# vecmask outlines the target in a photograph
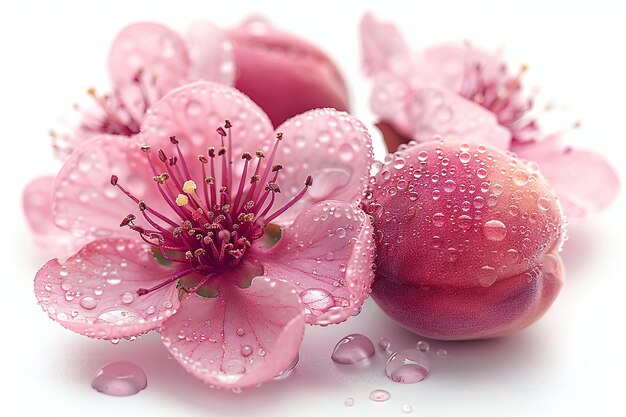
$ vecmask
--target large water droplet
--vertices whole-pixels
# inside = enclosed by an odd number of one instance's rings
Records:
[[[299,361],[299,353],[296,353],[296,355],[289,365],[288,364],[287,368],[280,373],[273,379],[277,380],[281,380],[286,378],[290,376],[294,371]]]
[[[485,223],[483,227],[483,233],[488,240],[495,241],[502,241],[506,237],[507,233],[506,225],[502,222],[497,220],[490,220]]]
[[[371,391],[369,395],[370,400],[378,402],[383,402],[388,400],[391,398],[391,394],[387,391],[382,389],[376,389],[372,391]]]
[[[146,388],[147,384],[147,379],[145,373],[138,365],[128,362],[113,362],[103,366],[97,371],[96,375],[92,381],[91,386],[97,391],[108,395],[117,396],[126,396],[133,395]]]
[[[388,377],[397,382],[406,383],[415,383],[423,380],[430,374],[430,364],[427,356],[422,352],[416,349],[404,349],[391,355],[386,365],[385,370]]]
[[[375,349],[371,340],[362,334],[351,334],[341,339],[335,347],[330,358],[336,363],[341,364],[353,364],[364,360],[374,355]]]
[[[313,174],[314,182],[313,187],[312,185],[306,193],[309,197],[319,201],[326,199],[334,192],[347,185],[351,178],[351,174],[343,168],[325,168],[318,172]]]
[[[94,298],[89,296],[86,296],[81,299],[79,303],[81,307],[85,308],[83,309],[91,310],[95,308],[97,304],[97,302]]]
[[[335,301],[334,298],[330,292],[324,289],[318,288],[310,288],[303,291],[300,295],[302,302],[306,304],[308,308],[313,309],[319,311],[326,311],[335,305]]]
[[[513,180],[515,184],[519,186],[523,186],[527,184],[529,180],[529,176],[527,172],[523,170],[516,170],[513,174]]]

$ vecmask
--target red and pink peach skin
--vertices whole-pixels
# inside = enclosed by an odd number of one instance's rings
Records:
[[[445,340],[477,339],[506,335],[525,328],[543,315],[559,293],[563,280],[563,268],[558,253],[564,239],[564,220],[558,199],[534,163],[526,163],[513,155],[490,147],[435,140],[418,145],[414,142],[401,146],[398,152],[389,156],[384,164],[375,165],[363,206],[373,219],[377,244],[377,269],[372,295],[381,308],[398,323],[423,336]]]

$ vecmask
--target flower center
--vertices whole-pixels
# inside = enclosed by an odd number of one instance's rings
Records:
[[[527,65],[522,65],[516,75],[512,77],[507,74],[507,69],[504,65],[498,69],[502,74],[490,74],[479,64],[474,65],[474,75],[469,77],[466,82],[461,88],[461,95],[471,100],[495,114],[501,124],[509,127],[524,116],[526,111],[530,109],[532,103],[528,100],[520,100],[518,94],[521,89],[521,80],[523,75],[527,70]]]
[[[301,199],[312,184],[312,177],[308,176],[302,190],[282,207],[275,207],[275,194],[282,192],[277,182],[283,166],[273,163],[283,135],[278,133],[269,157],[262,151],[257,151],[254,156],[249,152],[243,152],[240,156],[244,163],[238,180],[233,174],[233,166],[231,123],[227,120],[224,126],[217,129],[222,146],[217,149],[209,147],[207,155],[198,155],[197,160],[201,165],[203,179],[200,187],[191,177],[188,164],[180,148],[178,139],[172,136],[170,140],[176,151],[176,155],[167,155],[163,149],[158,149],[158,161],[154,159],[150,146],[142,147],[154,174],[153,179],[163,200],[169,205],[175,216],[168,216],[153,209],[146,202],[141,201],[119,183],[117,175],[112,175],[110,182],[135,202],[149,227],[136,224],[136,215],[130,214],[125,217],[119,226],[132,229],[164,259],[171,262],[183,264],[188,267],[151,289],[139,288],[136,293],[143,295],[163,287],[195,271],[205,277],[192,288],[181,287],[185,292],[195,292],[208,283],[216,273],[238,265],[254,241],[263,236],[266,226]]]

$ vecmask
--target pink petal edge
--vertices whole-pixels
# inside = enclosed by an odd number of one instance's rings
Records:
[[[344,321],[351,316],[359,313],[364,300],[368,297],[374,276],[372,267],[375,251],[372,228],[369,217],[359,209],[348,203],[337,201],[325,201],[314,206],[299,215],[290,226],[282,231],[282,237],[276,245],[266,252],[254,254],[264,266],[267,274],[281,278],[295,284],[307,309],[306,320],[309,324],[327,325]]]
[[[347,113],[331,109],[314,109],[289,119],[277,128],[276,132],[283,132],[283,140],[278,149],[277,162],[283,163],[286,173],[279,179],[282,192],[276,196],[277,207],[285,204],[302,189],[308,175],[312,176],[313,184],[307,191],[303,198],[279,218],[278,222],[284,224],[290,222],[301,212],[324,200],[333,200],[350,201],[359,198],[366,186],[369,176],[369,168],[373,161],[372,141],[367,129],[360,121]]]
[[[135,293],[140,288],[150,288],[176,273],[176,268],[161,265],[157,262],[148,245],[128,239],[103,239],[88,244],[62,264],[57,258],[49,261],[37,272],[35,279],[35,294],[39,304],[50,317],[68,329],[92,338],[112,339],[129,337],[144,333],[157,327],[165,320],[175,313],[179,306],[178,291],[175,284],[157,291],[141,296]]]
[[[119,178],[119,182],[139,199],[145,199],[154,209],[167,213],[168,209],[160,196],[152,179],[153,174],[135,137],[101,135],[89,140],[75,151],[67,160],[57,176],[54,185],[53,210],[54,220],[58,227],[70,231],[77,237],[100,238],[115,236],[124,236],[137,238],[137,234],[126,228],[119,228],[120,221],[130,213],[137,212],[138,205],[111,184],[111,176],[115,173]]]
[[[193,294],[184,299],[178,314],[164,323],[161,332],[164,343],[174,357],[186,370],[205,382],[214,386],[231,388],[252,386],[269,380],[287,368],[297,353],[304,333],[303,307],[294,286],[270,276],[258,276],[252,280],[250,287],[241,289],[230,282],[225,282],[218,297],[206,298]]]
[[[122,30],[114,41],[110,51],[109,60],[109,72],[114,86],[119,88],[131,84],[140,71],[147,81],[152,80],[162,94],[179,85],[187,79],[190,62],[186,45],[176,32],[161,24],[149,22],[130,24]]]

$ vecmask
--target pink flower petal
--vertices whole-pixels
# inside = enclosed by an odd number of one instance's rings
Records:
[[[216,131],[228,119],[232,124],[232,150],[234,162],[233,174],[240,175],[243,163],[241,156],[243,152],[253,152],[263,150],[267,153],[275,140],[272,134],[273,128],[265,113],[245,95],[233,88],[206,81],[199,81],[178,88],[170,92],[149,111],[141,127],[142,135],[140,140],[156,149],[162,148],[169,151],[172,146],[169,138],[174,135],[179,140],[182,151],[189,159],[201,154],[206,156],[208,147],[221,148],[221,138]],[[197,180],[204,178],[201,171],[201,164],[193,160],[188,164],[191,177]],[[235,183],[239,182],[239,177],[235,176]],[[226,137],[225,146],[230,148]]]
[[[222,284],[220,296],[213,298],[206,298],[193,294],[184,299],[179,313],[164,324],[161,332],[165,344],[176,359],[192,374],[209,384],[221,387],[246,387],[267,381],[287,368],[297,353],[301,342],[304,330],[303,307],[293,286],[274,277],[260,276],[253,279],[250,287],[242,289],[228,282]]]
[[[609,206],[617,195],[620,188],[619,178],[613,167],[600,155],[594,152],[582,149],[567,148],[559,154],[546,155],[542,157],[536,154],[534,161],[538,163],[542,172],[558,195],[566,216],[571,219],[579,219],[600,212]]]
[[[372,75],[384,72],[399,77],[406,76],[412,67],[412,54],[402,34],[396,26],[388,22],[382,22],[375,17],[372,13],[366,13],[363,17],[360,24],[361,44],[363,52],[363,63],[366,73]]]
[[[486,145],[501,149],[507,149],[511,140],[510,132],[499,124],[495,114],[449,90],[434,88],[424,88],[413,91],[408,106],[408,113],[412,121],[413,132],[412,137],[419,141],[428,141],[437,135],[445,137],[446,139]]]
[[[152,174],[144,154],[140,149],[135,138],[105,135],[95,137],[80,147],[67,160],[57,176],[54,186],[53,214],[56,225],[71,232],[78,237],[99,238],[113,236],[125,236],[136,238],[137,234],[119,226],[120,222],[126,215],[137,212],[137,204],[111,185],[111,176],[115,173],[119,178],[119,182],[141,200],[145,199],[153,208],[162,212],[169,213],[152,180]]]
[[[358,314],[363,302],[368,297],[373,276],[374,245],[370,220],[361,210],[345,202],[333,201],[325,201],[314,206],[299,215],[292,225],[283,230],[281,238],[277,244],[264,254],[256,254],[268,274],[290,281],[298,287],[301,297],[307,308],[306,323],[323,325],[342,322],[352,315]]]
[[[371,138],[365,127],[360,121],[346,113],[330,109],[315,109],[292,118],[277,128],[276,132],[282,132],[284,138],[279,148],[279,153],[275,159],[285,167],[285,175],[279,177],[279,185],[283,191],[276,196],[276,205],[280,206],[290,200],[304,185],[307,176],[312,175],[313,184],[300,201],[279,218],[281,222],[289,222],[300,212],[321,201],[329,199],[345,201],[352,201],[361,195],[367,183],[370,165],[373,161]]]
[[[505,63],[499,54],[484,50],[467,43],[445,43],[428,49],[418,56],[416,67],[412,75],[412,83],[423,87],[430,86],[436,86],[447,89],[460,94],[476,90],[477,83],[486,84],[503,84],[510,76]]]
[[[139,297],[135,292],[140,288],[150,288],[176,273],[176,268],[163,266],[158,263],[147,245],[127,239],[103,239],[88,244],[63,264],[56,259],[51,260],[40,269],[35,278],[35,294],[41,307],[51,318],[70,330],[94,338],[112,339],[134,336],[156,328],[166,319],[176,312],[179,305],[178,292],[175,284]]]
[[[411,89],[406,83],[387,74],[381,74],[374,77],[373,82],[372,93],[370,97],[370,104],[373,112],[378,116],[379,120],[392,124],[395,129],[402,135],[407,137],[412,136],[415,128],[413,118],[409,112],[411,107]],[[392,152],[396,149],[388,149]]]
[[[234,59],[232,49],[232,45],[228,39],[224,31],[212,23],[205,21],[198,21],[189,26],[185,34],[185,39],[191,61],[191,66],[189,70],[190,79],[199,80],[215,81],[221,84],[230,85],[234,83],[235,72]]]
[[[39,177],[29,183],[24,190],[23,195],[23,207],[27,221],[33,234],[35,243],[44,250],[52,250],[66,252],[73,252],[81,247],[84,242],[65,230],[58,227],[54,224],[52,209],[52,192],[55,177],[50,176],[48,177]]]
[[[155,23],[138,23],[127,26],[119,33],[112,46],[109,57],[109,71],[114,85],[119,88],[132,83],[141,71],[142,78],[153,81],[158,88],[160,94],[164,94],[171,89],[179,85],[186,80],[190,63],[188,53],[184,42],[175,32],[163,25]]]

